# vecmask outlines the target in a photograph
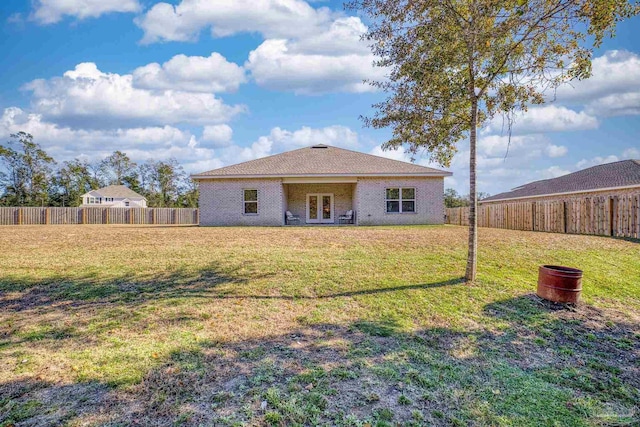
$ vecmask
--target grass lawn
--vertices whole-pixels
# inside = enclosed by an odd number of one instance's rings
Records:
[[[414,227],[346,227],[224,228],[109,226],[26,226],[0,228],[0,426],[83,425],[129,426],[224,425],[297,425],[386,426],[405,425],[544,426],[640,425],[640,242],[596,237],[480,229],[479,282],[471,287],[461,282],[466,260],[466,228],[452,226]],[[534,296],[538,265],[545,263],[564,264],[585,270],[583,303],[573,309],[547,304]]]

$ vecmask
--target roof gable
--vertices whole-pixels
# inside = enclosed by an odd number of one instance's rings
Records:
[[[363,176],[388,175],[386,176],[399,175],[448,176],[452,174],[446,171],[382,157],[326,145],[320,144],[229,166],[193,175],[193,179],[222,178],[267,177],[336,176],[341,175]]]
[[[508,199],[534,197],[562,193],[585,192],[602,189],[635,186],[640,186],[640,160],[624,160],[611,163],[599,165],[555,178],[532,182],[515,188],[508,192],[502,193],[483,199],[482,202]]]

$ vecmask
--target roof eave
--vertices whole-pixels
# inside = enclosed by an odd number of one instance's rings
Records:
[[[575,194],[580,194],[596,192],[600,192],[616,190],[622,190],[627,189],[640,188],[640,184],[635,184],[631,185],[623,186],[600,188],[564,192],[552,193],[548,193],[536,195],[532,195],[512,197],[505,197],[497,199],[484,199],[479,201],[478,203],[507,201],[527,199],[536,198],[549,197],[562,195]]]
[[[191,179],[196,180],[219,179],[252,179],[275,178],[311,178],[334,177],[441,177],[452,176],[453,172],[443,171],[438,172],[406,173],[378,173],[374,174],[350,173],[322,174],[252,174],[216,175],[210,175],[196,174],[190,175]]]

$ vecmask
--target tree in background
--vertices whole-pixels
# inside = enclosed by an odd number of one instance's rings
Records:
[[[179,196],[177,202],[178,207],[191,208],[197,208],[199,200],[199,191],[198,187],[197,182],[193,180],[186,176],[185,179],[184,188],[183,192]]]
[[[444,190],[444,202],[446,208],[467,207],[470,205],[470,195],[464,195],[466,196],[460,195],[455,189],[449,188]],[[483,192],[478,192],[477,195],[478,200],[481,200],[490,196],[490,194]]]
[[[52,204],[60,206],[67,206],[72,207],[79,206],[82,202],[82,195],[92,190],[100,187],[100,182],[93,172],[90,164],[85,160],[74,159],[70,161],[65,161],[54,176],[52,190],[50,194]]]
[[[104,185],[124,185],[128,182],[131,183],[137,179],[134,177],[137,165],[124,153],[120,151],[116,151],[100,162],[99,168]]]
[[[164,161],[148,162],[150,166],[150,190],[147,196],[148,200],[152,200],[153,205],[159,207],[167,207],[174,206],[177,202],[179,196],[183,190],[184,184],[184,172],[182,168],[175,159],[171,159]]]
[[[144,163],[140,164],[136,171],[137,183],[139,191],[132,187],[131,188],[145,196],[150,207],[197,207],[198,194],[196,185],[184,171],[182,167],[175,158],[169,158],[171,159],[160,161],[149,160]]]
[[[373,53],[379,57],[377,65],[389,68],[389,80],[371,83],[389,94],[386,100],[374,105],[377,110],[373,118],[365,118],[365,124],[376,128],[393,127],[393,135],[383,148],[403,147],[412,154],[425,150],[431,153],[431,158],[447,167],[456,151],[457,142],[468,137],[470,146],[470,181],[469,248],[465,277],[470,283],[476,279],[477,251],[477,226],[476,161],[477,127],[499,113],[511,118],[516,111],[525,111],[530,104],[544,103],[543,92],[570,80],[590,77],[592,51],[607,37],[613,36],[617,22],[639,13],[639,6],[623,0],[354,0],[348,6],[363,10],[372,20],[365,38],[370,42]]]
[[[444,199],[445,207],[447,208],[464,207],[469,206],[469,199],[458,194],[456,190],[451,188],[447,188],[444,193]]]
[[[81,205],[81,196],[89,191],[109,185],[124,185],[146,197],[149,207],[198,207],[198,191],[196,183],[189,178],[175,158],[159,161],[149,160],[137,166],[124,152],[116,151],[100,162],[94,163],[78,159],[63,162],[59,169],[53,170],[56,162],[35,142],[30,134],[20,132],[11,136],[12,140],[4,146],[0,144],[0,205],[9,206],[67,206],[72,207]]]
[[[38,144],[33,141],[33,136],[24,132],[9,135],[13,139],[8,141],[6,146],[0,145],[0,161],[4,169],[0,175],[0,188],[2,192],[1,198],[2,204],[10,206],[43,206],[49,204],[49,196],[52,174],[52,167],[55,163],[54,159],[45,152]]]

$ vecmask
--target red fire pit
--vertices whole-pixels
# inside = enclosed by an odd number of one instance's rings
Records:
[[[582,286],[582,280],[583,272],[578,269],[562,266],[544,265],[539,267],[539,273],[537,291],[537,295],[543,298],[554,302],[563,303],[577,303],[580,297]]]

